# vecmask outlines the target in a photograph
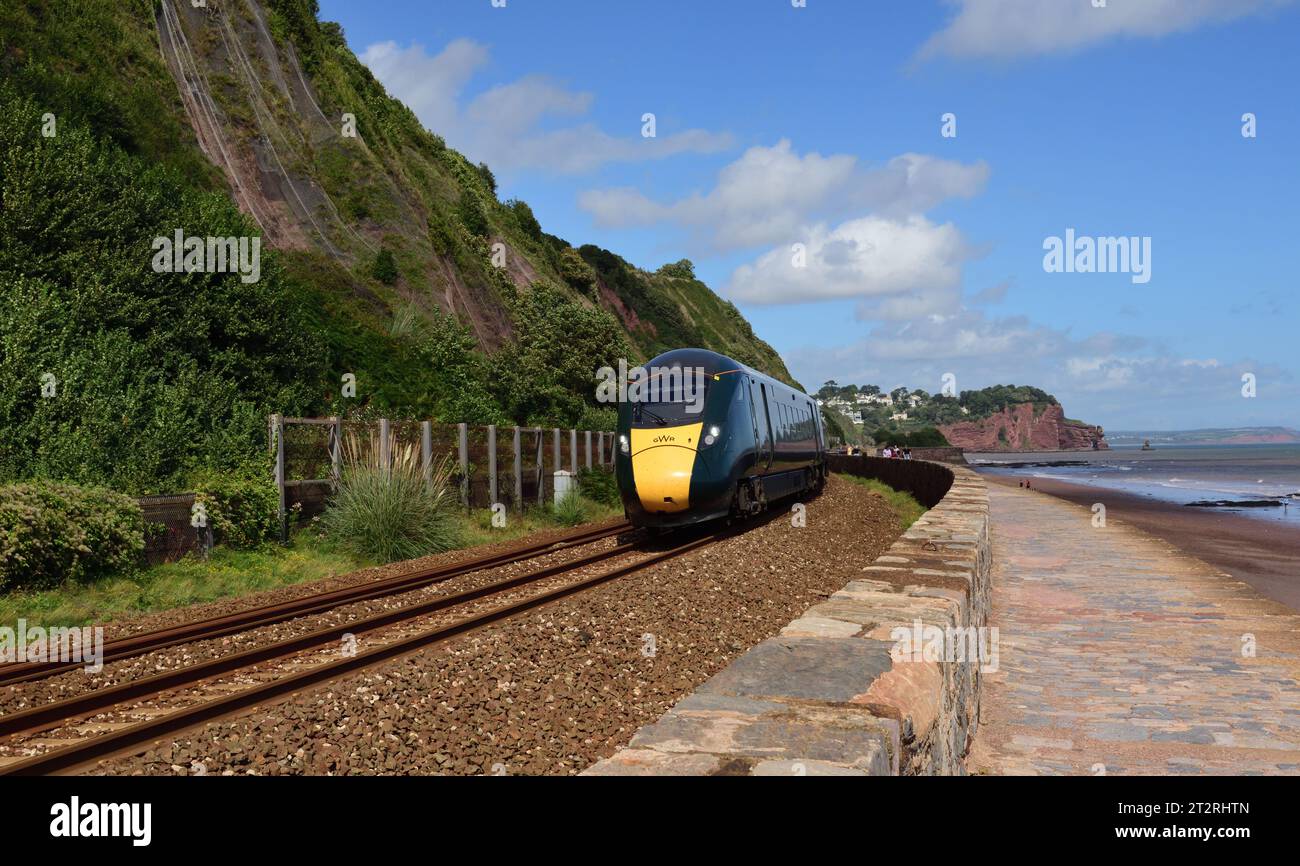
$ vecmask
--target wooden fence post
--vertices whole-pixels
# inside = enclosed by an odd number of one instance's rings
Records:
[[[458,423],[458,454],[461,477],[460,481],[462,506],[468,509],[470,503],[469,496],[470,491],[469,482],[469,472],[467,423]]]
[[[559,428],[554,428],[553,437],[553,473],[562,470],[561,453],[561,432]]]
[[[389,420],[382,417],[379,421],[379,459],[382,470],[386,475],[391,471],[390,425]]]
[[[537,498],[539,506],[544,505],[545,501],[544,445],[544,430],[540,427],[535,430],[537,437],[536,457],[537,467]]]
[[[341,419],[337,416],[331,416],[329,426],[331,471],[330,479],[332,492],[337,493],[341,480]]]
[[[513,471],[514,477],[513,481],[514,507],[517,512],[522,512],[523,506],[521,435],[520,427],[514,425],[513,432]]]
[[[426,420],[421,423],[421,447],[422,471],[427,489],[432,490],[432,426],[430,421]]]
[[[284,444],[284,429],[283,416],[277,413],[271,416],[271,433],[275,456],[274,478],[278,494],[278,513],[281,542],[287,542],[287,528],[286,475]]]
[[[570,428],[570,464],[572,473],[576,476],[578,471],[577,432],[575,428]]]
[[[588,430],[584,431],[585,437],[585,465],[588,470],[592,469],[592,431]]]
[[[498,501],[498,487],[496,441],[496,425],[488,425],[489,487],[490,508],[495,507]]]
[[[605,450],[604,445],[604,439],[605,435],[604,431],[598,431],[597,442],[597,464],[602,467],[605,465],[604,454]]]

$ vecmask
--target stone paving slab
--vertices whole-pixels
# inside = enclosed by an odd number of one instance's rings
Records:
[[[1300,774],[1300,617],[1211,565],[1178,552],[1164,542],[1111,519],[1106,527],[1093,527],[1091,510],[1039,493],[992,485],[989,494],[993,544],[991,625],[1000,629],[1000,670],[984,676],[980,727],[967,766],[975,774]],[[1254,658],[1242,652],[1253,639]]]

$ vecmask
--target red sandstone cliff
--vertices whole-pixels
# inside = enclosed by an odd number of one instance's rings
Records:
[[[1066,420],[1060,404],[1040,405],[1026,403],[1007,407],[998,413],[978,420],[942,425],[938,428],[952,445],[961,447],[968,451],[986,452],[999,451],[1046,451],[1108,449],[1102,428]]]

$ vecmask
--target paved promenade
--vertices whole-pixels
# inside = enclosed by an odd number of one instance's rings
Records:
[[[1181,554],[1164,542],[1112,520],[1105,528],[1095,528],[1090,510],[1038,493],[990,484],[989,492],[993,547],[991,625],[1000,628],[999,671],[985,675],[981,725],[966,764],[974,774],[1300,774],[1300,617],[1204,562]]]

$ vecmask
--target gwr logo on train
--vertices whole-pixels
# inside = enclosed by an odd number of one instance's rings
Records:
[[[654,443],[675,442],[675,437],[671,435],[662,435],[656,437],[652,440]]]

